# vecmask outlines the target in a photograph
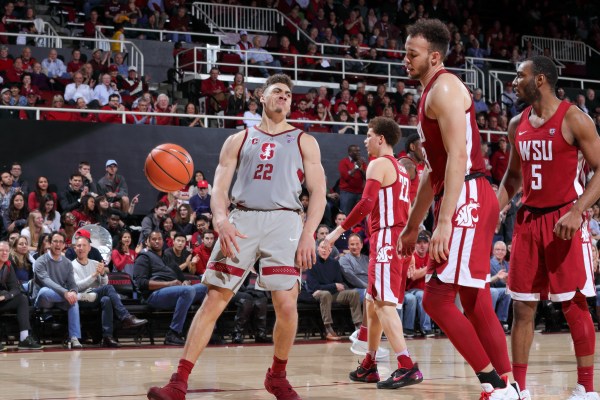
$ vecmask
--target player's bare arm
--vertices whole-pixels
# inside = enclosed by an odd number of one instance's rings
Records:
[[[499,203],[499,208],[502,210],[512,199],[522,184],[522,180],[521,163],[520,158],[516,151],[510,151],[508,166],[498,191],[497,196]],[[513,117],[509,123],[508,130],[508,139],[512,149],[515,149],[515,134],[522,114],[518,114],[517,116]]]
[[[245,238],[246,236],[239,232],[228,220],[228,208],[230,203],[229,196],[229,191],[231,184],[237,165],[237,157],[244,140],[245,134],[244,130],[228,137],[225,142],[220,153],[219,162],[215,172],[215,176],[211,199],[211,208],[213,215],[213,220],[214,226],[218,233],[222,252],[227,257],[234,257],[234,249],[239,252],[239,247],[235,237]]]
[[[316,261],[315,241],[313,235],[323,216],[326,203],[326,186],[324,170],[321,161],[320,150],[317,141],[311,136],[307,134],[303,134],[300,138],[300,146],[302,150],[305,179],[305,184],[310,196],[310,200],[306,219],[296,253],[296,262],[297,266],[303,269],[311,268]]]
[[[564,240],[569,240],[581,226],[583,213],[600,197],[600,160],[598,156],[600,153],[600,138],[597,133],[593,122],[590,117],[575,106],[571,106],[565,116],[562,126],[563,134],[568,142],[578,146],[590,168],[594,171],[594,175],[586,187],[583,193],[568,212],[558,220],[554,229],[555,234],[560,238]]]
[[[401,158],[399,161],[401,165],[405,168],[411,180],[414,179],[417,173],[417,170],[414,162],[411,161],[406,158]]]
[[[453,74],[443,74],[436,82],[426,100],[425,111],[429,116],[437,119],[445,149],[447,153],[447,161],[444,182],[444,192],[437,221],[437,225],[433,233],[430,244],[430,256],[438,262],[446,260],[449,253],[449,242],[452,230],[452,220],[464,181],[468,156],[466,146],[466,124],[465,111],[470,105],[471,99],[466,89]]]
[[[401,253],[404,257],[413,254],[417,238],[420,225],[429,210],[434,197],[433,190],[429,176],[429,170],[426,168],[422,174],[415,200],[411,208],[406,227],[403,230],[399,238],[402,250]]]

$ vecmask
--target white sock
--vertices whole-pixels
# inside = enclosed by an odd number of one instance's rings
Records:
[[[24,341],[29,335],[28,330],[22,330],[24,331],[20,331],[20,341]]]
[[[407,348],[401,352],[397,353],[395,353],[395,357],[397,358],[402,355],[406,356],[410,358],[410,354]]]

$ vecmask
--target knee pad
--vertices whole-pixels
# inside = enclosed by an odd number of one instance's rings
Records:
[[[574,342],[575,353],[577,357],[593,355],[595,351],[595,330],[591,316],[587,305],[587,301],[584,295],[577,293],[573,299],[562,302],[563,312],[569,326],[573,342]]]

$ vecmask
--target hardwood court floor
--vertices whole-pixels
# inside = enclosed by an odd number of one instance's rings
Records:
[[[182,349],[148,345],[140,349],[130,345],[117,350],[89,349],[78,351],[51,349],[40,352],[26,352],[10,351],[0,354],[0,400],[42,399],[144,399],[148,387],[165,383],[176,368]],[[304,400],[365,399],[373,400],[478,399],[480,388],[470,368],[456,352],[446,338],[408,340],[409,348],[414,358],[419,364],[425,378],[424,382],[418,385],[397,390],[377,390],[373,384],[352,383],[348,379],[348,372],[357,366],[358,357],[349,352],[349,343],[326,343],[319,341],[298,342],[294,347],[288,370],[291,383]],[[191,375],[188,399],[274,399],[263,388],[262,382],[271,358],[271,346],[245,345],[228,347],[211,347],[207,349]],[[536,400],[566,399],[575,383],[576,376],[572,342],[568,334],[535,335],[532,347],[528,385]],[[379,362],[380,374],[386,378],[395,367],[395,363]]]

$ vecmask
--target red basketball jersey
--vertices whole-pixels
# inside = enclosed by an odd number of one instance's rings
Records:
[[[515,133],[515,147],[521,161],[521,167],[523,179],[523,204],[538,208],[548,208],[566,204],[575,200],[583,193],[585,180],[584,171],[585,162],[582,154],[578,147],[567,143],[563,136],[561,128],[564,117],[571,104],[563,100],[552,117],[538,128],[534,128],[529,121],[529,116],[533,107],[527,107],[523,112]]]
[[[419,100],[418,114],[419,122],[417,129],[420,135],[425,154],[425,158],[430,170],[430,178],[433,189],[435,195],[440,195],[443,191],[444,182],[447,159],[447,154],[443,142],[439,125],[437,121],[426,116],[424,107],[428,93],[433,84],[442,73],[451,73],[444,69],[440,69],[433,77],[424,90],[420,102]],[[476,121],[476,115],[473,102],[471,100],[471,105],[465,113],[466,125],[466,136],[464,137],[466,150],[468,156],[465,175],[477,173],[485,173],[485,164],[481,152],[480,135]]]
[[[402,228],[406,225],[410,204],[409,192],[410,188],[410,179],[405,169],[398,162],[393,156],[383,156],[393,163],[398,175],[398,179],[390,185],[380,188],[378,194],[378,199],[370,215],[370,230],[371,234],[381,229],[392,227]]]
[[[415,160],[408,156],[401,156],[398,160],[406,159],[413,163],[415,167],[415,177],[410,180],[410,186],[409,197],[411,204],[414,200],[416,196],[420,180],[420,176],[424,168],[417,163],[416,164]]]

